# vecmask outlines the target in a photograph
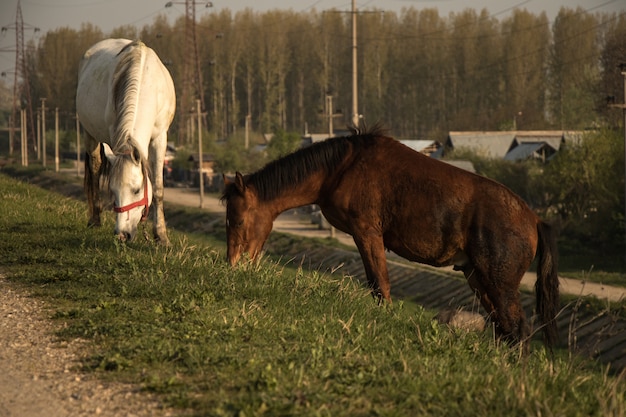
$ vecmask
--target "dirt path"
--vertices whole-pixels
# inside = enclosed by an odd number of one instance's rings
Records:
[[[109,383],[98,380],[92,374],[86,375],[77,371],[79,357],[84,348],[82,341],[75,341],[69,344],[60,342],[53,336],[55,325],[49,318],[49,311],[44,302],[28,296],[11,285],[0,274],[0,417],[90,417],[94,416],[113,417],[154,417],[174,415],[163,407],[155,398],[138,391],[138,387],[117,383]]]

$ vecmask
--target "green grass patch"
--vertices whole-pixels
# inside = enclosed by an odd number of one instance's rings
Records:
[[[625,254],[614,249],[610,252],[601,252],[597,248],[587,247],[583,247],[560,239],[559,244],[559,252],[560,256],[559,269],[560,274],[571,278],[618,286],[626,286],[626,273],[624,269],[625,259]]]
[[[134,383],[160,395],[170,405],[181,408],[185,414],[202,416],[309,415],[355,416],[484,415],[624,415],[626,384],[622,378],[609,376],[592,363],[573,360],[564,354],[551,361],[539,345],[526,357],[520,357],[518,350],[496,344],[489,335],[450,330],[433,322],[431,312],[399,302],[378,308],[366,290],[349,278],[289,268],[268,259],[232,269],[225,263],[223,248],[203,240],[200,234],[190,237],[170,229],[171,247],[161,248],[143,240],[121,245],[112,235],[113,216],[107,212],[101,229],[87,229],[86,204],[0,175],[0,271],[13,282],[49,302],[59,329],[57,336],[66,339],[82,338],[90,341],[90,349],[82,360],[83,368],[102,377]],[[221,240],[218,228],[213,239]]]

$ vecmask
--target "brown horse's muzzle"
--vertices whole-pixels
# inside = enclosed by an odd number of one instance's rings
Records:
[[[260,248],[259,245],[249,245],[238,244],[236,245],[228,245],[227,252],[227,259],[231,267],[234,267],[240,260],[244,253],[249,253],[249,258],[252,262],[257,258],[260,252]]]
[[[237,263],[239,260],[241,253],[238,251],[235,253],[229,249],[227,252],[227,259],[231,267],[234,267]]]

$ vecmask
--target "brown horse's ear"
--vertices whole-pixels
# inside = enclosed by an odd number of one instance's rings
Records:
[[[243,176],[240,172],[236,171],[235,181],[235,185],[240,193],[243,195],[245,192],[246,187]]]
[[[231,179],[229,178],[223,173],[223,175],[222,173],[224,185],[225,187],[232,183]]]

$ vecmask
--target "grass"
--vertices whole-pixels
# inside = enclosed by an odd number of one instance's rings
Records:
[[[566,244],[561,243],[559,246],[560,257],[559,270],[560,274],[571,278],[606,284],[607,285],[626,286],[626,272],[624,272],[624,253],[598,253],[592,248],[568,248]]]
[[[0,175],[0,271],[15,284],[48,301],[61,339],[86,339],[91,347],[82,359],[83,368],[103,377],[135,383],[159,396],[186,415],[209,416],[300,415],[460,416],[473,415],[624,415],[626,411],[626,383],[623,377],[613,377],[594,364],[574,359],[561,351],[552,362],[543,348],[536,345],[528,357],[520,357],[518,350],[497,344],[488,334],[453,331],[432,321],[432,313],[407,303],[397,302],[390,306],[377,307],[366,291],[351,279],[288,268],[270,260],[231,269],[224,260],[223,247],[209,243],[200,235],[189,236],[170,230],[171,248],[162,248],[142,240],[122,245],[112,237],[113,217],[107,212],[102,229],[86,229],[86,204]],[[222,239],[218,230],[214,241]]]

